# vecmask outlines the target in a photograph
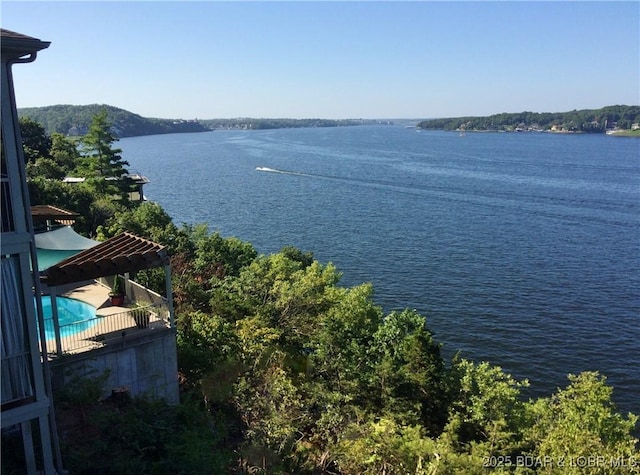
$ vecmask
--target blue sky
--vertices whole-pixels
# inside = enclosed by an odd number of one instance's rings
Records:
[[[556,112],[618,104],[640,105],[640,2],[417,2],[204,2],[88,2],[15,2],[2,0],[2,27],[52,42],[33,64],[13,67],[18,107],[64,104],[110,104],[149,117],[200,119],[241,117],[298,118],[426,118],[527,111]]]

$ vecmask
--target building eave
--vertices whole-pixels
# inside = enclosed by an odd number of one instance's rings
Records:
[[[1,47],[2,61],[18,61],[23,60],[28,62],[34,60],[37,52],[50,47],[50,42],[46,42],[39,39],[4,29],[0,30]]]

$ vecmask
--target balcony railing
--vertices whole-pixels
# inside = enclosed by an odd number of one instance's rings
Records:
[[[114,313],[100,314],[94,317],[59,326],[60,343],[58,347],[56,336],[53,318],[45,319],[47,353],[51,355],[55,354],[60,355],[64,353],[76,353],[123,342],[133,336],[151,332],[155,330],[171,327],[169,308],[164,298],[156,294],[157,298],[154,302],[142,304],[138,303],[127,309],[114,307]]]

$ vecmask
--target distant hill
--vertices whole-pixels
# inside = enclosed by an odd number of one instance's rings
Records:
[[[524,112],[518,113],[504,113],[483,117],[463,117],[425,120],[417,124],[417,128],[428,129],[491,131],[546,131],[569,132],[600,133],[629,130],[637,128],[640,121],[640,106],[613,105],[601,108],[602,109],[575,110],[567,112],[549,113]]]
[[[109,119],[113,124],[112,130],[119,137],[125,137],[160,134],[211,131],[206,127],[197,121],[146,118],[123,109],[107,105],[92,104],[94,105],[55,105],[43,107],[19,108],[18,113],[19,117],[28,117],[44,126],[48,134],[56,132],[66,135],[84,135],[88,128],[94,115],[105,108]]]

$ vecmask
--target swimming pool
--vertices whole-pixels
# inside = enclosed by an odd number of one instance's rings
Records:
[[[56,299],[60,329],[60,336],[63,337],[71,336],[91,328],[96,322],[96,308],[84,302],[74,299],[58,296]],[[42,302],[45,325],[46,340],[55,339],[55,334],[53,322],[51,300],[51,296],[42,296]]]

